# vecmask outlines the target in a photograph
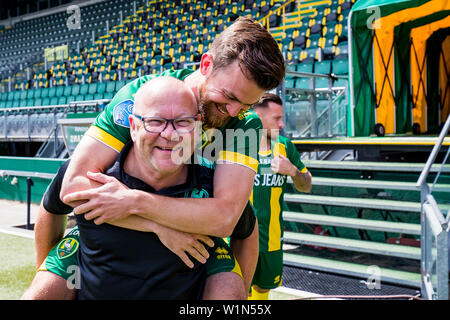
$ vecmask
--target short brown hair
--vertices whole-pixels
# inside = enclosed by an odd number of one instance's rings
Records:
[[[273,102],[277,104],[282,106],[283,104],[282,100],[278,95],[271,93],[266,93],[260,98],[259,102],[254,105],[253,104],[253,109],[256,108],[264,108],[268,107],[268,103],[271,102]]]
[[[240,17],[231,25],[218,35],[212,44],[209,50],[213,57],[213,71],[218,70],[227,66],[237,60],[244,75],[248,78],[255,81],[258,86],[265,90],[270,90],[279,86],[283,80],[285,73],[285,62],[277,43],[270,33],[259,24],[250,18],[244,17]]]

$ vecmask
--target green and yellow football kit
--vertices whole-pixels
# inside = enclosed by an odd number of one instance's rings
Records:
[[[200,146],[200,150],[196,150],[196,157],[202,159],[200,164],[215,168],[215,163],[228,162],[243,165],[257,172],[258,168],[258,153],[260,137],[262,126],[261,121],[253,110],[242,113],[232,119],[224,126],[214,131],[203,126],[202,131],[202,142]],[[86,133],[89,136],[117,151],[121,152],[126,143],[131,140],[128,119],[133,110],[135,94],[144,83],[158,76],[171,76],[183,80],[195,71],[184,68],[183,70],[168,70],[160,74],[143,76],[134,80],[127,84],[118,91],[111,101],[98,116],[93,124]],[[53,272],[66,279],[71,275],[67,271],[68,266],[77,264],[77,252],[79,242],[77,229],[74,229],[54,247],[42,265],[40,269]],[[229,271],[238,273],[242,276],[239,266],[231,251],[230,247],[222,239],[214,238],[215,247],[209,251],[210,255],[206,267],[208,276],[220,272]],[[248,234],[248,231],[236,232],[236,238],[240,238],[239,234]],[[59,191],[54,193],[59,195]]]
[[[260,151],[258,156],[259,164],[258,170],[254,181],[254,185],[250,200],[253,205],[258,220],[259,234],[259,256],[257,266],[253,280],[253,283],[263,289],[272,289],[280,286],[282,282],[283,254],[282,248],[283,240],[284,222],[282,217],[283,199],[284,194],[287,184],[287,176],[278,174],[272,171],[271,166],[272,160],[280,155],[287,157],[295,167],[296,167],[303,173],[307,171],[295,146],[287,137],[279,136],[278,141],[271,141],[271,149],[265,152]]]

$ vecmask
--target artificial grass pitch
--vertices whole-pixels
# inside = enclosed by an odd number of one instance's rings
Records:
[[[35,255],[34,240],[1,233],[0,234],[0,300],[15,300],[19,299],[25,290],[30,284],[35,274]]]

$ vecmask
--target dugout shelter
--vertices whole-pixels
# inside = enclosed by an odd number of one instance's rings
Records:
[[[352,8],[349,19],[349,46],[351,103],[349,115],[349,136],[367,136],[375,133],[380,136],[387,134],[437,134],[450,112],[450,87],[449,83],[450,71],[450,1],[434,0],[358,0]]]

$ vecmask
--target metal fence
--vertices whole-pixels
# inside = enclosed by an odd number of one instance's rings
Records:
[[[416,185],[421,191],[421,278],[422,283],[421,287],[422,295],[425,299],[449,300],[449,279],[448,275],[449,269],[449,258],[448,254],[449,248],[449,229],[450,213],[442,213],[435,198],[432,194],[432,189],[438,178],[441,171],[438,172],[436,178],[431,187],[427,184],[427,179],[431,166],[435,161],[438,154],[442,146],[442,143],[450,127],[450,116],[449,116],[439,136],[438,141],[434,147],[420,176]],[[449,147],[442,164],[446,164],[450,151]]]
[[[285,135],[292,139],[314,137],[322,137],[347,136],[348,87],[347,77],[343,76],[337,76],[330,74],[320,74],[300,72],[287,72],[286,80],[281,91],[285,106]]]

